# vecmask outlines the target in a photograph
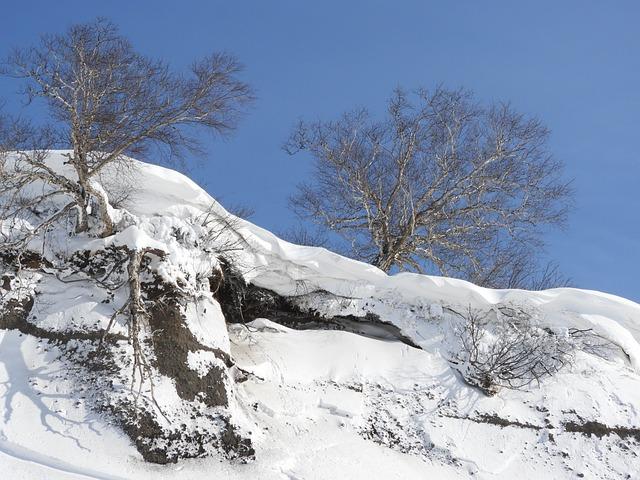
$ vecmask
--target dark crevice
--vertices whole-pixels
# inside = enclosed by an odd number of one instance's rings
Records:
[[[283,296],[271,290],[248,283],[244,279],[241,273],[236,270],[227,262],[222,260],[222,278],[214,275],[210,279],[210,284],[215,297],[219,302],[227,323],[246,323],[259,318],[265,318],[287,327],[299,330],[333,330],[344,331],[372,338],[390,341],[398,341],[415,348],[421,349],[416,343],[402,333],[401,329],[391,323],[383,321],[377,314],[369,313],[362,317],[353,315],[325,316],[315,311],[303,309],[295,303],[295,297],[289,297]]]

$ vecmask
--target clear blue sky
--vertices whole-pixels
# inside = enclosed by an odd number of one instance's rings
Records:
[[[298,117],[327,119],[358,105],[379,109],[396,84],[409,88],[439,84],[469,87],[483,100],[510,99],[519,110],[539,117],[551,128],[553,153],[567,164],[566,175],[575,179],[576,205],[566,232],[552,234],[549,252],[579,287],[606,291],[640,301],[640,55],[640,2],[634,0],[598,1],[594,0],[515,2],[511,0],[461,1],[347,1],[157,1],[110,0],[105,2],[33,0],[4,4],[0,41],[1,50],[33,42],[40,33],[63,29],[71,23],[89,20],[100,15],[112,19],[143,53],[164,58],[182,68],[194,58],[218,49],[234,53],[246,66],[245,78],[256,88],[259,100],[232,139],[211,144],[210,161],[193,172],[195,178],[224,203],[252,205],[256,210],[253,222],[279,232],[295,221],[286,206],[286,198],[310,170],[301,158],[286,156],[279,148]],[[10,97],[15,85],[0,81],[0,97]]]

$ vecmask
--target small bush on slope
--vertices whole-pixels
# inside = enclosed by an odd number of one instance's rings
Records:
[[[455,338],[455,346],[452,350],[450,361],[466,382],[478,388],[491,397],[503,388],[514,389],[525,389],[533,383],[539,384],[544,378],[556,374],[559,370],[573,362],[575,352],[580,351],[606,359],[612,359],[618,356],[629,358],[623,349],[590,329],[569,328],[562,330],[554,330],[542,327],[536,323],[536,315],[531,307],[501,304],[496,306],[490,310],[482,311],[469,308],[465,314],[458,313],[460,322],[454,330]]]
[[[571,363],[576,344],[570,335],[560,335],[548,329],[538,327],[534,324],[532,315],[524,309],[502,305],[488,311],[468,310],[464,315],[460,315],[461,321],[455,330],[457,341],[457,350],[453,355],[451,361],[467,383],[479,388],[487,395],[495,395],[501,388],[522,389],[535,382],[539,383],[543,378],[553,375],[566,365]]]

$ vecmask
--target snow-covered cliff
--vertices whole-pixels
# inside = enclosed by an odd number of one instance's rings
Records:
[[[70,234],[64,221],[31,240],[27,252],[2,254],[0,340],[0,472],[11,472],[7,478],[282,478],[287,479],[368,478],[559,478],[637,478],[640,462],[640,305],[605,293],[563,288],[539,292],[485,289],[460,280],[404,273],[390,276],[375,268],[319,248],[295,246],[248,222],[231,216],[192,180],[167,168],[135,162],[135,188],[112,212],[118,232],[109,238]],[[460,353],[469,317],[466,311],[522,331],[522,321],[551,348],[546,354],[563,356],[550,375],[541,375],[520,389],[482,389],[469,373],[473,362]],[[141,252],[139,286],[148,319],[134,333],[126,319],[133,288],[128,275],[134,252]],[[488,328],[480,343],[480,356],[490,353],[504,330]],[[64,173],[62,152],[53,152],[49,164]],[[22,217],[23,226],[48,212],[38,211]],[[105,191],[119,187],[108,174],[103,177]],[[4,225],[1,232],[10,240],[15,225]],[[141,342],[137,351],[131,343],[134,336]]]

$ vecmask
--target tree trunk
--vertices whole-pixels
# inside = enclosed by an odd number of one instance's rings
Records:
[[[114,231],[114,224],[109,212],[109,202],[105,193],[102,189],[98,188],[89,187],[89,192],[96,198],[98,205],[98,212],[102,225],[102,230],[100,236],[104,238],[113,235]]]
[[[87,189],[87,178],[86,163],[84,157],[75,148],[73,158],[70,158],[70,162],[75,168],[78,179],[79,191],[74,195],[79,209],[77,225],[76,226],[76,233],[87,232],[89,228],[88,221],[88,214],[87,209],[89,202],[89,192]]]
[[[379,253],[373,261],[372,264],[382,270],[388,273],[391,268],[393,267],[394,263],[393,256],[389,254]]]
[[[375,266],[388,273],[391,268],[393,267],[395,259],[394,258],[394,252],[395,250],[392,246],[391,240],[385,240],[379,247],[379,252],[376,256],[372,263]]]
[[[87,207],[89,203],[90,196],[92,196],[97,200],[98,206],[98,213],[102,226],[102,230],[100,236],[104,238],[112,235],[114,231],[114,226],[113,221],[109,213],[109,201],[104,191],[100,188],[96,188],[92,185],[90,176],[87,168],[85,156],[76,152],[71,162],[75,168],[78,178],[78,183],[80,187],[80,191],[76,198],[80,211],[76,228],[76,233],[87,232],[89,227],[88,222]]]
[[[76,234],[81,233],[88,231],[88,225],[87,202],[87,196],[82,194],[78,194],[74,197],[77,204],[77,219],[75,231]]]

